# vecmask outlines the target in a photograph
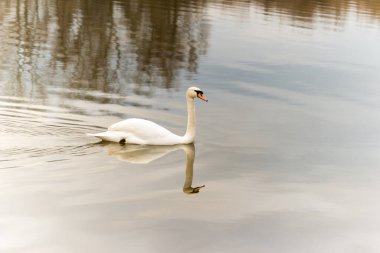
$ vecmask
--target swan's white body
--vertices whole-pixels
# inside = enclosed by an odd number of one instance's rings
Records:
[[[165,128],[149,120],[132,118],[121,121],[110,126],[106,132],[94,134],[87,134],[90,136],[94,136],[106,141],[117,142],[123,141],[123,142],[132,144],[151,145],[165,145],[186,144],[193,143],[195,138],[196,123],[195,118],[195,112],[194,99],[198,97],[206,101],[208,100],[203,97],[203,92],[201,92],[199,88],[191,87],[186,92],[187,101],[188,121],[186,134],[183,136],[179,136],[171,132]]]
[[[119,142],[124,139],[126,143],[148,145],[172,145],[181,143],[185,143],[183,137],[176,135],[163,127],[151,121],[143,119],[132,118],[121,121],[110,126],[106,132],[99,133],[95,134],[89,134],[90,136],[94,136],[106,141]]]

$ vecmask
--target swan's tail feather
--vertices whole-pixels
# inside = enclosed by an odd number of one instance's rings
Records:
[[[105,141],[115,142],[119,142],[126,139],[125,134],[121,132],[113,131],[108,131],[99,133],[94,134],[90,134],[88,133],[85,135],[90,136],[91,136],[99,138]]]

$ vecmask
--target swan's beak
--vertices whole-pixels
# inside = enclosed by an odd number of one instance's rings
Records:
[[[208,101],[208,100],[202,93],[198,93],[197,96],[199,98],[202,100],[206,101],[207,103]]]

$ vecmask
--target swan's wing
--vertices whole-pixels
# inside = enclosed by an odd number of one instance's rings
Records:
[[[127,119],[119,122],[112,125],[107,129],[110,131],[117,131],[129,133],[133,133],[134,135],[142,137],[143,136],[149,137],[154,136],[167,135],[174,134],[170,132],[170,131],[163,127],[149,120],[132,118],[131,119]]]
[[[132,118],[133,119],[127,119],[111,125],[108,129],[110,131],[122,132],[126,134],[126,139],[128,143],[128,139],[129,140],[135,143],[140,141],[136,141],[141,139],[141,144],[172,144],[179,143],[179,139],[180,137],[174,134],[165,128],[153,122],[148,120]]]

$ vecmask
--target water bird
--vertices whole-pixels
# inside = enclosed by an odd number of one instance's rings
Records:
[[[101,139],[105,141],[116,142],[123,144],[127,143],[130,144],[153,145],[167,145],[186,144],[193,143],[195,138],[196,130],[195,105],[194,104],[195,98],[198,98],[207,102],[208,102],[207,98],[203,95],[203,91],[196,87],[189,87],[186,92],[187,107],[188,119],[186,132],[184,136],[180,136],[173,133],[167,129],[151,121],[137,118],[132,118],[121,121],[112,125],[108,129],[108,131],[94,134],[86,134],[89,136],[93,136]]]

